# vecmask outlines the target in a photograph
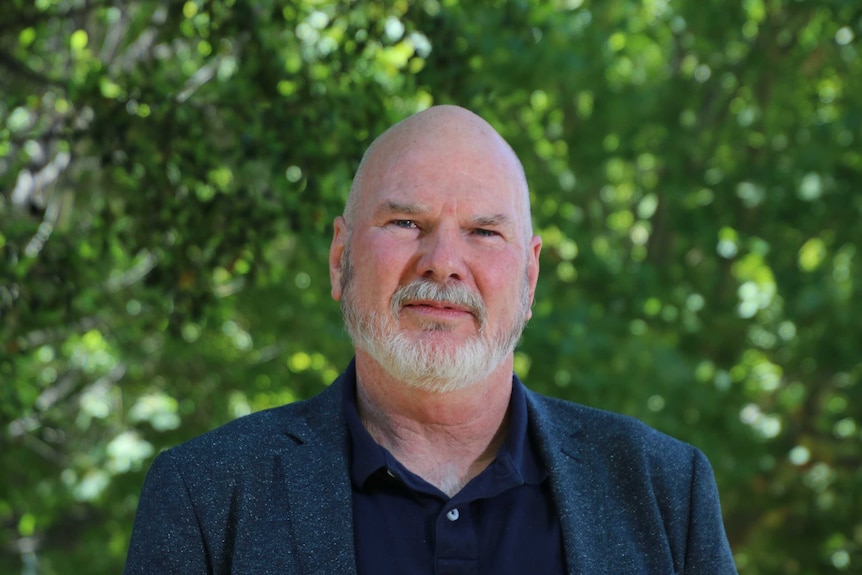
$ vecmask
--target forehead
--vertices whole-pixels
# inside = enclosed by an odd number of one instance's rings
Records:
[[[413,142],[414,145],[379,150],[369,162],[363,175],[358,208],[367,214],[393,205],[414,206],[418,209],[430,210],[456,208],[460,211],[502,214],[513,220],[529,217],[528,194],[520,167],[511,152],[498,146],[487,147],[465,145],[461,142]]]

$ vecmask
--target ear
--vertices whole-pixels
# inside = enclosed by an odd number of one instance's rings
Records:
[[[331,288],[331,296],[336,301],[340,301],[342,296],[341,282],[342,276],[342,259],[346,248],[347,232],[347,224],[342,216],[337,216],[333,223],[333,237],[330,249],[329,258],[329,265]]]
[[[542,244],[542,240],[538,235],[534,235],[530,241],[528,249],[528,258],[527,271],[531,306],[527,311],[527,315],[526,319],[529,320],[532,316],[532,304],[535,300],[535,291],[538,279],[540,266],[539,260]]]

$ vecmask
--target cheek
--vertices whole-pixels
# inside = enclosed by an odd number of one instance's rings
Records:
[[[361,246],[354,252],[352,269],[354,280],[362,285],[357,289],[372,301],[382,301],[387,305],[393,293],[404,281],[404,277],[408,268],[409,255],[405,249],[390,245],[384,242],[375,242],[373,246],[368,243]]]
[[[475,274],[477,284],[485,302],[488,307],[498,306],[507,308],[520,300],[525,283],[525,264],[521,259],[490,256],[483,262],[480,273]],[[505,308],[502,313],[506,313]]]

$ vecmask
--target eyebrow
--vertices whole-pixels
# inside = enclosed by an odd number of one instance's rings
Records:
[[[377,211],[381,213],[388,214],[418,215],[427,211],[427,207],[419,204],[403,204],[390,200],[385,201]]]
[[[511,219],[507,216],[503,214],[496,214],[491,216],[478,216],[472,220],[473,225],[480,227],[492,227],[505,226],[511,223]]]

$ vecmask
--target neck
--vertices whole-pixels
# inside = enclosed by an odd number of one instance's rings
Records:
[[[357,351],[357,404],[362,423],[376,441],[391,452],[403,465],[451,497],[490,464],[506,437],[509,404],[512,386],[512,361],[505,361],[489,376],[464,389],[442,393],[420,390],[393,379],[370,358]]]

